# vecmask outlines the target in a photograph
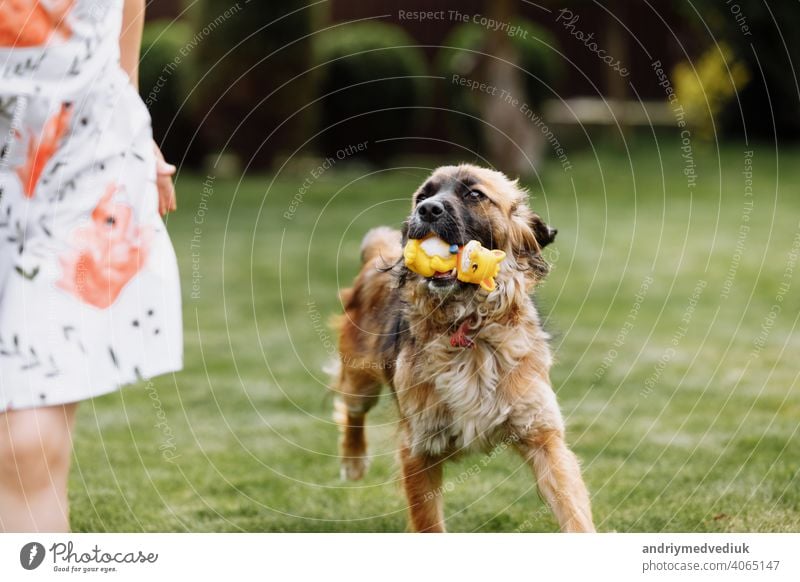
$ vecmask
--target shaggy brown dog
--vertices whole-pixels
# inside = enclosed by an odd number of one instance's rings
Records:
[[[342,476],[348,479],[361,479],[367,466],[365,414],[376,404],[382,385],[390,385],[399,409],[401,429],[400,457],[412,528],[417,531],[444,531],[444,521],[441,491],[443,461],[470,450],[488,451],[501,442],[513,443],[533,469],[540,492],[553,511],[563,531],[594,531],[588,494],[582,480],[577,459],[564,443],[564,425],[548,375],[552,361],[547,338],[529,293],[548,270],[540,251],[556,234],[526,205],[526,193],[501,173],[469,165],[440,167],[414,194],[412,212],[402,232],[385,227],[372,229],[361,245],[363,266],[352,288],[341,291],[345,312],[338,322],[340,356],[333,384],[337,393],[336,418],[341,427]],[[486,248],[506,251],[494,291],[458,281],[454,273],[437,273],[429,280],[406,269],[401,260],[403,245],[409,238],[421,238],[432,232],[450,244],[462,245],[475,238]]]

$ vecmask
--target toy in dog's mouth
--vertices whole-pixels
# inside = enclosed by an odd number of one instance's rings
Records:
[[[473,240],[462,246],[448,243],[433,233],[422,239],[409,239],[404,250],[404,262],[406,267],[424,277],[432,287],[439,289],[454,287],[458,284],[472,284],[479,285],[487,291],[493,291],[495,287],[495,278],[499,272],[499,266],[506,256],[503,251],[486,249],[477,241]]]
[[[457,265],[458,255],[461,249],[460,245],[450,243],[434,235],[430,235],[420,244],[423,251],[443,259],[435,265],[438,268],[445,267],[441,270],[435,270],[432,276],[425,277],[429,284],[438,288],[443,288],[456,285],[458,281],[457,277],[458,269]],[[449,268],[452,263],[452,268]]]

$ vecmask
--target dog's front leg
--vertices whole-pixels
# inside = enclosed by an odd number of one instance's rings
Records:
[[[576,457],[567,447],[561,430],[549,429],[536,431],[522,438],[518,443],[518,448],[533,469],[540,493],[555,515],[562,532],[594,532],[589,496],[580,473],[580,468]]]
[[[404,445],[400,453],[403,477],[403,483],[407,499],[411,526],[415,532],[445,532],[442,496],[442,460],[425,455],[421,456],[412,454],[408,447]]]

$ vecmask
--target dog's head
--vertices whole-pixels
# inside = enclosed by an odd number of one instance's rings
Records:
[[[485,248],[504,250],[511,268],[528,273],[531,278],[538,279],[545,275],[548,267],[540,251],[553,241],[557,232],[544,223],[540,216],[531,211],[527,204],[527,193],[500,172],[465,164],[457,166],[445,166],[438,169],[425,181],[413,196],[412,211],[404,226],[403,241],[423,238],[431,232],[448,243],[461,246],[472,240],[478,240]],[[458,281],[455,274],[438,274],[427,280],[428,289],[438,294],[475,290],[476,286]]]

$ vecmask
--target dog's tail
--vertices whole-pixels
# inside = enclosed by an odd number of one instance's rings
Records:
[[[362,264],[365,264],[377,258],[384,264],[378,266],[388,267],[397,261],[402,255],[402,236],[399,230],[384,226],[374,228],[367,232],[361,244],[361,256]]]

